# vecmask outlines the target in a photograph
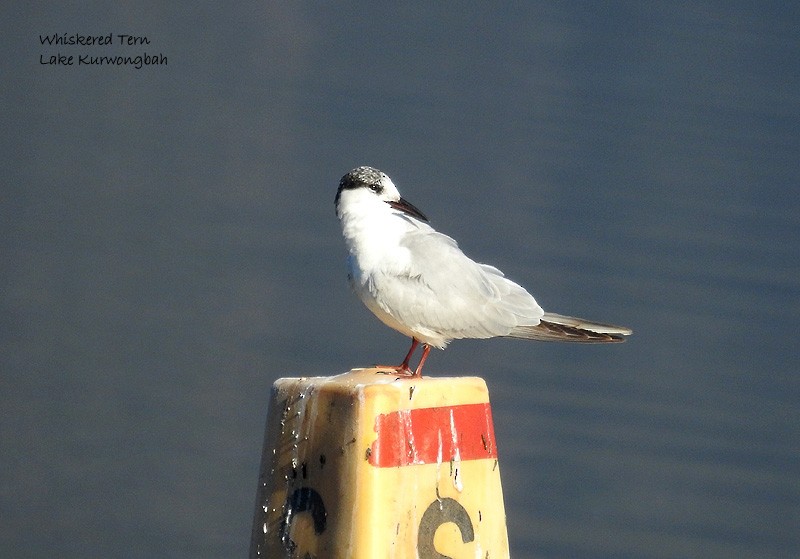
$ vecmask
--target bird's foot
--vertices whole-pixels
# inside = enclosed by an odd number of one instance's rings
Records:
[[[378,369],[377,374],[395,375],[399,378],[421,378],[421,374],[417,374],[417,372],[410,369],[407,365],[393,366],[375,365],[374,368]]]

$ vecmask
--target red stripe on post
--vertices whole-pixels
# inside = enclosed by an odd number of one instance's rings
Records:
[[[497,457],[490,403],[475,404],[406,410],[378,415],[375,421],[376,439],[371,446],[368,459],[370,464],[377,467],[395,467],[419,464],[446,463],[452,460],[475,460]]]

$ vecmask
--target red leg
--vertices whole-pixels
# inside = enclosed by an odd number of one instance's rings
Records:
[[[415,338],[412,338],[412,343],[410,348],[402,364],[397,368],[397,372],[405,375],[414,376],[409,366],[409,362],[415,350],[419,343]]]
[[[431,348],[428,344],[423,344],[424,346],[422,355],[419,363],[415,372],[413,376],[421,378],[421,372],[424,364],[427,358]]]

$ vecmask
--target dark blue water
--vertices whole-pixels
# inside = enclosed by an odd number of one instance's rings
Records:
[[[0,301],[0,466],[0,555],[10,557],[233,557],[246,555],[269,388],[278,377],[335,374],[356,366],[402,359],[408,342],[376,321],[348,291],[333,198],[341,174],[365,163],[387,170],[406,196],[475,258],[495,264],[532,291],[546,309],[629,325],[636,333],[624,346],[587,348],[502,340],[457,342],[428,360],[429,375],[477,374],[487,379],[493,402],[512,553],[515,558],[788,558],[800,556],[800,352],[795,339],[800,326],[800,49],[798,8],[780,3],[531,3],[504,7],[392,6],[366,3],[343,7],[261,3],[157,7],[139,2],[118,7],[92,2],[79,7],[3,7],[2,170]],[[39,56],[60,54],[129,55],[163,53],[167,66],[43,66]],[[40,34],[147,35],[149,46],[41,46]]]

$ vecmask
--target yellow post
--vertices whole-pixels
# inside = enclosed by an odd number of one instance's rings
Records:
[[[476,377],[444,378],[400,378],[377,369],[356,369],[340,376],[280,379],[274,384],[269,408],[250,550],[250,558],[353,558],[455,558],[498,559],[509,557],[505,517],[492,418],[485,381]]]

